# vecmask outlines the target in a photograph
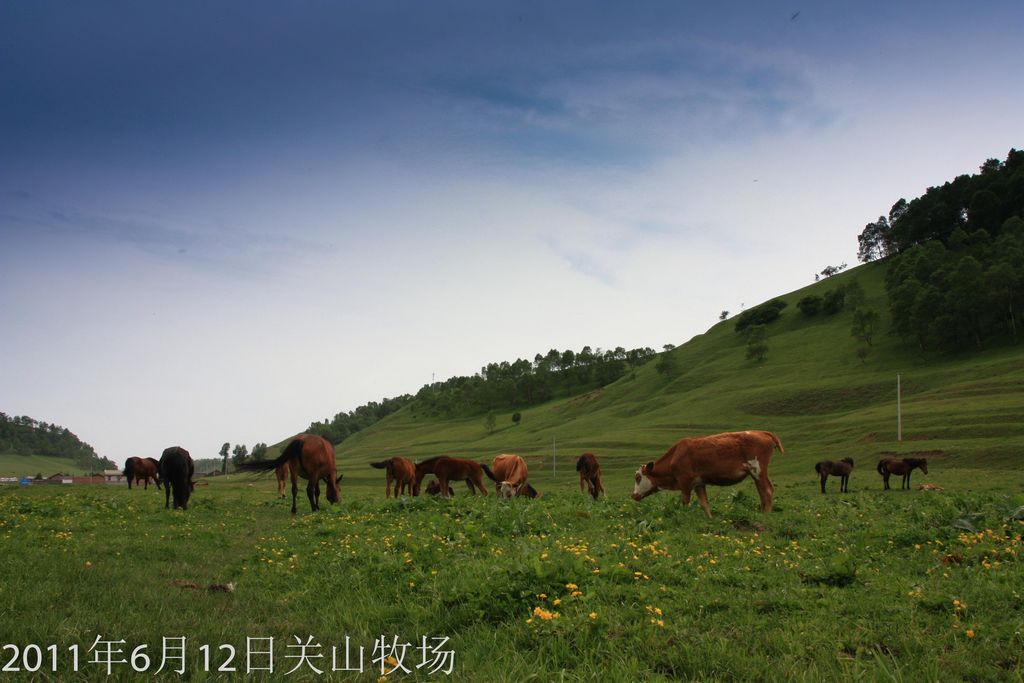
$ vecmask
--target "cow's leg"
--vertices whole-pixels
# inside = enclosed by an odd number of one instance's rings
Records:
[[[774,489],[766,474],[763,470],[760,477],[754,479],[755,486],[758,492],[761,504],[761,512],[771,512]],[[823,493],[825,477],[823,475],[822,481]]]
[[[700,485],[694,488],[700,505],[708,518],[712,517],[705,486],[704,485]]]

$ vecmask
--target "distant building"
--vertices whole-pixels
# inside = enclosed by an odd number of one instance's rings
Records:
[[[118,470],[104,470],[102,474],[103,482],[110,484],[126,483],[127,480],[122,471]]]

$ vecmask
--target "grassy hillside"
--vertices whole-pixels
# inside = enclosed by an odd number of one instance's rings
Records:
[[[50,456],[32,455],[0,454],[0,476],[29,476],[33,477],[37,474],[42,474],[44,478],[57,473],[74,474],[86,474],[87,472],[74,464],[72,460]]]
[[[659,457],[678,438],[731,430],[762,428],[779,433],[787,452],[773,461],[774,478],[805,477],[817,459],[852,457],[865,472],[882,453],[927,454],[935,472],[989,467],[1007,476],[1016,476],[1024,443],[1024,348],[1017,346],[960,356],[923,354],[888,335],[889,317],[883,283],[885,263],[873,263],[780,297],[789,304],[780,319],[768,326],[768,357],[761,363],[745,360],[745,343],[734,331],[734,320],[723,321],[673,351],[679,371],[670,381],[657,373],[653,363],[601,390],[523,410],[521,425],[513,425],[510,414],[500,414],[495,432],[486,432],[483,415],[449,421],[425,416],[413,404],[343,442],[338,448],[339,468],[353,482],[379,479],[379,473],[361,466],[372,460],[399,455],[415,458],[447,453],[488,460],[501,451],[531,455],[531,472],[545,473],[550,469],[553,441],[559,467],[570,473],[580,452],[594,451],[614,478],[632,473],[639,463]],[[857,341],[851,336],[852,311],[805,318],[795,304],[807,294],[820,295],[854,279],[865,289],[867,304],[878,312],[882,320],[867,359],[856,358]],[[897,441],[896,374],[900,373],[903,391],[903,441]]]

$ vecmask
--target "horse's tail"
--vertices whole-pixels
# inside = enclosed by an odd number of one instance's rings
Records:
[[[130,481],[133,479],[134,473],[135,458],[134,457],[127,460],[123,471],[123,475]]]
[[[237,466],[240,471],[253,472],[264,472],[275,470],[278,466],[287,462],[295,455],[301,453],[304,441],[300,438],[296,437],[291,440],[283,450],[280,456],[273,460],[263,460],[243,463]]]
[[[481,463],[481,466],[484,472],[491,480],[495,482],[499,482],[499,481],[489,467],[485,464]]]
[[[884,466],[885,460],[883,459],[879,461],[876,469],[879,474],[884,474]]]
[[[386,469],[390,470],[392,466],[392,460],[386,460],[385,461],[375,462],[370,463],[370,466],[379,469]]]
[[[819,474],[821,474],[822,463],[820,462],[819,462],[815,464],[815,471]]]
[[[576,471],[579,472],[584,470],[586,466],[585,461],[583,456],[580,456],[577,461],[576,466]]]

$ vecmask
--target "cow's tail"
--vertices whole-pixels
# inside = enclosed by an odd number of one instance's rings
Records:
[[[774,444],[774,446],[780,453],[784,453],[784,449],[780,440],[775,434],[771,432],[767,432]]]
[[[300,454],[304,443],[301,438],[293,438],[283,450],[280,456],[273,460],[265,460],[243,463],[238,466],[239,471],[254,472],[264,472],[275,470],[278,466],[287,462],[295,455]]]
[[[480,463],[484,472],[491,480],[495,482],[499,482],[499,481],[489,467],[485,464]]]

